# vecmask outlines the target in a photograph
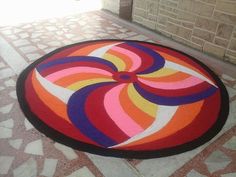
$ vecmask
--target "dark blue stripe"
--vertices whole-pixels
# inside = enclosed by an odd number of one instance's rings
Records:
[[[114,83],[108,82],[104,83],[100,83],[88,86],[81,89],[73,94],[70,98],[68,104],[67,111],[70,119],[73,123],[83,134],[91,139],[100,145],[104,147],[108,147],[116,144],[118,143],[108,137],[100,131],[93,126],[93,125],[89,120],[85,112],[85,107],[86,99],[89,95],[92,92],[98,88],[101,87],[113,84]],[[96,98],[94,98],[95,100],[96,102]]]
[[[135,82],[134,86],[138,93],[146,99],[153,103],[154,103],[162,105],[174,106],[179,105],[191,103],[198,101],[199,101],[208,97],[215,93],[217,89],[218,88],[214,87],[213,86],[199,93],[190,95],[175,97],[171,97],[159,96],[149,92],[142,88],[136,83]]]
[[[92,62],[103,64],[109,67],[114,71],[118,71],[118,70],[114,64],[108,61],[97,57],[89,56],[76,56],[72,57],[68,57],[62,58],[44,63],[41,64],[36,67],[39,72],[43,71],[43,70],[53,66],[67,63],[76,62]]]
[[[164,66],[165,62],[164,58],[153,50],[149,48],[138,44],[139,43],[131,42],[127,42],[126,44],[130,46],[134,47],[140,50],[141,50],[149,55],[153,58],[153,62],[152,66],[146,69],[145,70],[138,73],[136,74],[144,74],[151,73],[160,69]],[[145,62],[145,58],[142,58],[143,62]]]

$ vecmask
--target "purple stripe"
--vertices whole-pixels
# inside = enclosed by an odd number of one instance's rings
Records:
[[[199,101],[208,97],[215,93],[218,89],[215,87],[213,87],[213,86],[203,91],[196,94],[189,95],[176,97],[171,97],[159,96],[149,92],[142,88],[136,83],[134,83],[134,86],[137,92],[143,97],[153,103],[155,103],[161,105],[165,105],[174,106],[184,104],[192,103],[198,101]]]
[[[165,62],[164,58],[153,50],[144,46],[137,44],[139,43],[133,42],[126,42],[126,44],[135,48],[141,50],[151,56],[153,60],[153,62],[152,66],[151,66],[143,71],[142,71],[136,74],[144,74],[151,73],[162,68],[163,67],[164,67]]]
[[[108,147],[116,144],[118,143],[111,139],[100,131],[95,127],[93,125],[88,118],[85,112],[85,107],[86,99],[90,93],[100,87],[110,85],[114,83],[112,82],[106,82],[104,83],[100,83],[88,86],[81,89],[73,94],[70,98],[68,102],[67,112],[68,112],[69,117],[72,122],[83,134],[91,139],[100,145],[104,147]]]
[[[108,61],[97,57],[87,56],[77,56],[73,57],[69,57],[61,58],[53,61],[47,62],[49,63],[40,64],[36,67],[39,72],[41,72],[43,70],[53,66],[67,63],[76,62],[92,62],[103,64],[109,67],[114,71],[118,71],[118,70],[114,64]]]

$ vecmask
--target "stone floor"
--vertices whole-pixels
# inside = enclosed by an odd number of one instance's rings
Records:
[[[174,42],[136,25],[125,22],[106,12],[100,11],[86,13],[51,19],[38,21],[12,26],[8,26],[0,27],[0,176],[5,177],[44,177],[60,177],[64,176],[73,177],[160,177],[166,177],[170,176],[177,177],[202,177],[206,176],[219,177],[236,177],[236,67],[220,61]],[[61,46],[82,41],[94,39],[102,39],[104,38],[131,39],[155,42],[170,46],[183,51],[196,57],[204,62],[216,72],[226,85],[230,96],[230,112],[229,117],[223,129],[216,137],[206,144],[194,150],[181,154],[168,157],[144,160],[126,159],[106,157],[82,152],[75,150],[53,141],[37,131],[27,120],[21,112],[17,101],[15,89],[16,81],[19,74],[26,66],[41,56]]]

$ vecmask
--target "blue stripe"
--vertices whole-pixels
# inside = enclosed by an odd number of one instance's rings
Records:
[[[163,57],[159,54],[157,53],[153,50],[144,46],[137,44],[139,43],[131,42],[127,42],[126,44],[133,47],[138,49],[141,50],[149,55],[153,58],[153,62],[152,66],[146,69],[145,70],[138,73],[136,74],[144,74],[151,73],[160,69],[163,67],[164,67],[165,61]],[[145,63],[145,58],[143,58],[142,59]]]
[[[216,92],[217,88],[213,86],[199,93],[190,95],[175,97],[171,97],[159,96],[149,92],[142,88],[136,83],[135,82],[134,86],[137,92],[146,99],[153,103],[159,104],[160,105],[164,105],[173,106],[185,104],[196,102],[206,98],[210,96]]]
[[[97,57],[89,56],[76,56],[74,57],[69,57],[61,58],[56,60],[50,61],[46,63],[43,63],[37,66],[36,68],[39,72],[43,71],[43,70],[53,66],[67,63],[76,62],[89,62],[103,64],[109,67],[114,71],[118,71],[118,70],[114,64],[108,61]]]
[[[100,145],[104,147],[108,147],[116,144],[118,143],[108,137],[100,131],[95,127],[93,125],[89,120],[85,112],[85,107],[86,99],[89,95],[89,94],[95,90],[100,87],[110,85],[114,83],[108,82],[105,83],[100,83],[88,86],[81,89],[73,94],[70,98],[68,103],[68,107],[67,111],[70,119],[73,123],[83,134],[91,139]],[[96,102],[96,97],[95,100]]]

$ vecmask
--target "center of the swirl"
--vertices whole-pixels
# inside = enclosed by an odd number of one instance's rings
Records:
[[[134,82],[136,80],[136,76],[135,73],[127,72],[118,72],[114,74],[113,77],[114,79],[120,82],[131,83],[129,82]]]
[[[121,79],[128,80],[132,77],[131,76],[126,74],[121,74],[120,77]]]

